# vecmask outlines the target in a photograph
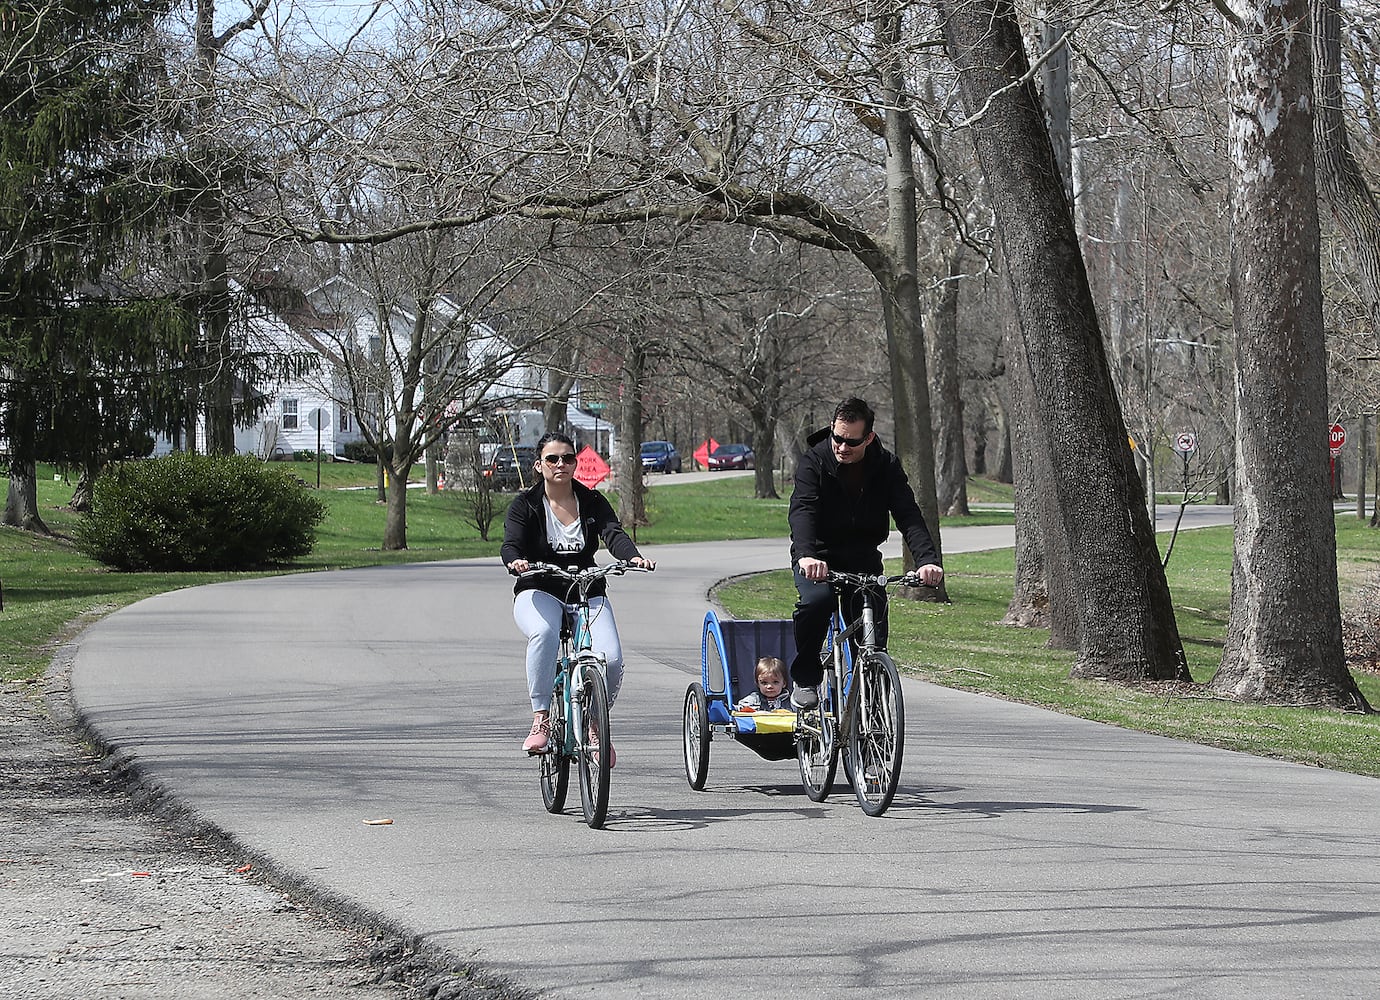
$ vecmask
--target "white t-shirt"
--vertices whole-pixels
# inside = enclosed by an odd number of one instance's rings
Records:
[[[548,498],[542,497],[546,514],[548,538],[554,551],[558,553],[578,553],[585,547],[585,536],[582,519],[578,517],[569,525],[562,524],[556,516]]]

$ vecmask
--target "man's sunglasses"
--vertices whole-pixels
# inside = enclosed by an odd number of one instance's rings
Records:
[[[861,446],[866,441],[867,435],[859,438],[851,438],[842,436],[831,432],[830,436],[833,442],[839,445],[853,448]]]
[[[549,454],[542,457],[542,459],[547,465],[555,466],[560,464],[571,465],[575,465],[577,461],[577,456],[572,453],[566,453],[562,454]]]

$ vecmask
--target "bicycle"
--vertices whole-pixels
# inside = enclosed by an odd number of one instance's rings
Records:
[[[822,656],[824,672],[819,689],[819,705],[799,713],[796,735],[797,758],[803,786],[811,801],[823,801],[832,789],[842,743],[845,768],[861,807],[868,816],[880,816],[889,807],[898,785],[904,748],[904,705],[898,669],[887,653],[877,647],[875,594],[891,584],[915,580],[912,575],[886,576],[831,571],[825,580],[835,585],[838,609],[834,617],[830,645]],[[861,615],[844,629],[844,586],[861,594]]]
[[[576,594],[576,599],[564,602],[575,609],[563,615],[558,668],[554,682],[549,719],[550,732],[546,749],[539,753],[539,781],[546,810],[551,813],[562,813],[568,789],[570,763],[577,760],[583,815],[588,826],[597,829],[603,826],[607,813],[610,771],[609,754],[598,751],[610,745],[609,710],[604,657],[591,649],[589,591],[598,580],[632,571],[651,572],[625,560],[582,570],[535,562],[520,576],[549,575],[566,581],[571,585],[566,598]]]

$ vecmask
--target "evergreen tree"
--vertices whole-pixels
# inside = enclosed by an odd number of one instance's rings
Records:
[[[151,29],[168,5],[140,0],[0,0],[0,215],[0,433],[8,449],[10,482],[3,523],[46,532],[36,506],[34,462],[48,460],[88,468],[111,454],[148,452],[150,432],[176,422],[182,405],[178,364],[192,333],[187,315],[174,301],[138,294],[120,294],[112,277],[114,266],[128,263],[134,239],[159,223],[159,186],[148,184],[147,146],[139,141],[149,126],[147,97],[160,69],[151,47]]]

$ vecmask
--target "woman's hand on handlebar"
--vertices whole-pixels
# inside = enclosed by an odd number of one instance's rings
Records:
[[[649,571],[655,570],[655,562],[646,558],[641,556],[637,556],[627,561],[631,566]]]
[[[527,559],[520,558],[514,560],[507,565],[508,570],[513,576],[518,576],[528,571],[531,567],[531,563]]]

